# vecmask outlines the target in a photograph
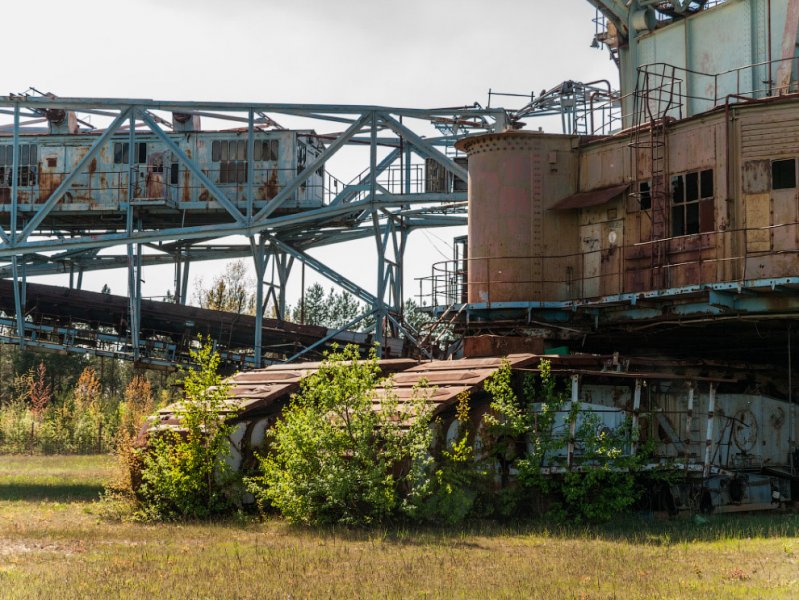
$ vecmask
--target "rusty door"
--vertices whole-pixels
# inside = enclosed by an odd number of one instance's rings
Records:
[[[580,233],[583,275],[582,278],[583,283],[582,292],[584,298],[600,296],[600,281],[602,256],[601,247],[602,223],[582,225],[580,228]]]

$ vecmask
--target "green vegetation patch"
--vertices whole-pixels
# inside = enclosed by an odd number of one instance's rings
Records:
[[[0,595],[4,598],[43,598],[238,597],[242,598],[305,597],[555,598],[655,598],[794,598],[799,592],[799,515],[779,514],[656,521],[632,517],[604,525],[588,527],[551,526],[539,521],[504,525],[483,521],[457,527],[398,527],[363,530],[329,527],[312,529],[291,526],[280,520],[224,520],[215,522],[151,525],[103,520],[95,501],[0,500]],[[93,485],[113,467],[107,457],[0,457],[0,485],[11,485],[19,479],[33,485],[55,479],[67,484]]]

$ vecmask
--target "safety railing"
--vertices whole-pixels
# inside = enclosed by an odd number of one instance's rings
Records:
[[[441,261],[434,264],[429,276],[418,278],[418,301],[421,306],[445,307],[461,304],[489,304],[510,297],[536,301],[580,301],[616,295],[729,282],[743,282],[767,278],[792,277],[799,271],[799,250],[794,241],[799,234],[799,221],[756,228],[743,228],[694,234],[624,245],[610,245],[586,251],[543,255],[505,255]],[[747,248],[747,239],[762,240],[764,233],[772,250],[748,251],[734,255],[724,254],[724,249],[730,247],[729,242],[737,235],[742,248]],[[748,259],[757,257],[757,266]],[[538,272],[540,276],[530,277],[531,272]],[[769,263],[769,257],[774,257],[773,266]]]
[[[715,73],[709,73],[664,63],[653,63],[640,66],[635,94],[638,103],[637,110],[645,109],[652,119],[667,117],[681,118],[727,104],[767,98],[798,92],[797,83],[790,73],[796,73],[799,57],[790,57],[759,62]],[[785,74],[781,82],[778,77]]]

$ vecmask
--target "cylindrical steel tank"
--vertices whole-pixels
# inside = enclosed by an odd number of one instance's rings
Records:
[[[468,303],[523,302],[547,299],[555,300],[564,294],[560,291],[570,272],[561,262],[553,261],[549,257],[564,255],[572,240],[558,239],[564,235],[562,217],[546,216],[547,209],[556,201],[573,193],[576,183],[574,154],[572,150],[575,138],[571,136],[514,131],[470,137],[459,142],[458,148],[468,154],[469,183],[468,188]]]

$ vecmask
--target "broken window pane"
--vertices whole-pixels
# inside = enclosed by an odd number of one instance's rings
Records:
[[[795,159],[790,159],[786,160],[772,161],[772,189],[790,189],[796,187],[796,176]]]
[[[212,162],[219,162],[221,158],[221,143],[218,139],[212,142]]]
[[[228,161],[229,159],[229,146],[228,142],[224,140],[220,142],[221,146],[221,152],[220,157],[221,161]]]
[[[701,198],[712,198],[714,195],[714,188],[713,169],[701,171],[700,182],[700,190]]]
[[[684,191],[684,181],[682,176],[674,176],[671,181],[672,191],[672,199],[673,203],[683,203],[685,198]]]
[[[699,199],[699,174],[696,172],[685,174],[685,198],[686,202],[691,202]]]
[[[29,145],[25,144],[21,144],[19,147],[20,153],[19,165],[26,165],[30,164],[29,161]]]
[[[649,210],[651,207],[651,187],[649,182],[641,182],[639,185],[639,202],[641,210]]]

